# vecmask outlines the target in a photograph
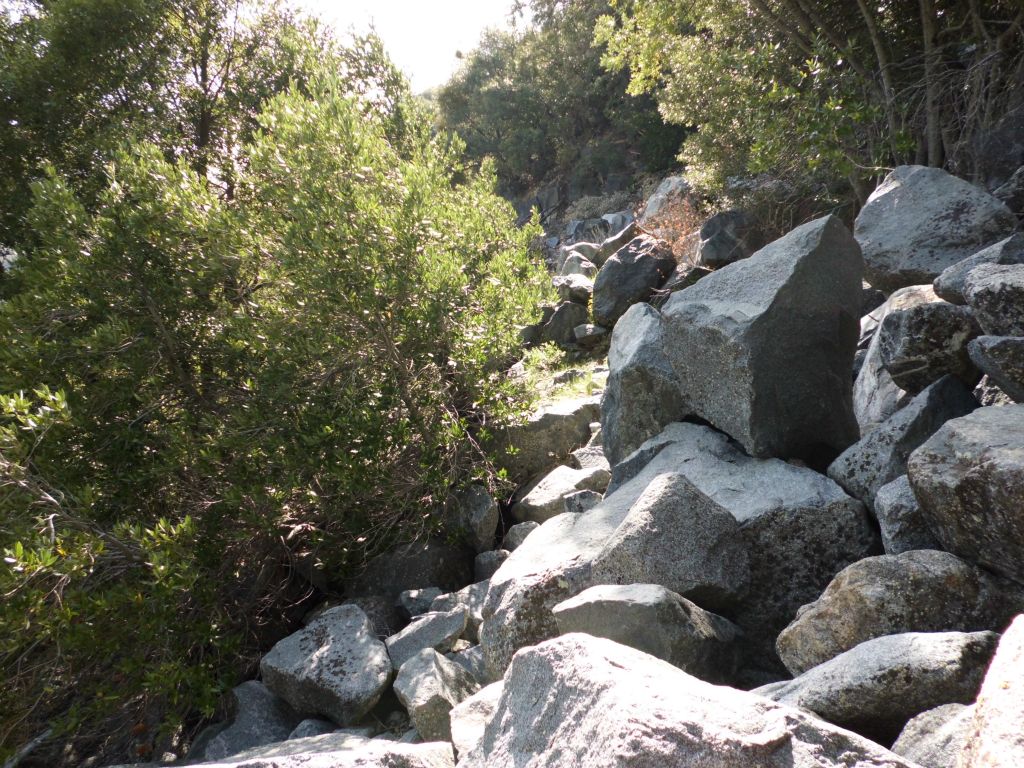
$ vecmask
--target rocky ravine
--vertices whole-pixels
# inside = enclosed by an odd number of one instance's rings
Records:
[[[431,542],[382,557],[354,601],[322,611],[263,658],[261,677],[234,690],[234,717],[197,741],[188,762],[236,768],[601,766],[1006,768],[1024,766],[1024,492],[1024,364],[1024,241],[1015,215],[1001,201],[939,170],[907,167],[895,170],[868,201],[852,234],[832,216],[805,224],[774,243],[677,285],[659,310],[645,302],[666,278],[659,242],[628,230],[582,251],[603,263],[592,284],[595,317],[610,334],[609,379],[603,398],[560,403],[503,437],[518,448],[508,468],[524,484],[510,511],[517,521],[494,549],[500,510],[481,488],[464,493],[454,514],[476,554],[475,581],[457,548]],[[590,318],[588,286],[562,280],[574,327]],[[864,278],[889,294],[882,306],[867,305]],[[569,251],[565,263],[589,262],[580,251]]]

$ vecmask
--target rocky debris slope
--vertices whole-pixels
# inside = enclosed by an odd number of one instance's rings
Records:
[[[658,302],[659,244],[632,225],[601,243],[576,243],[564,257],[563,301],[543,327],[590,317],[589,299],[607,265],[649,261],[645,279],[608,278],[602,290],[628,286],[629,299],[613,304],[608,384],[603,396],[553,404],[498,435],[492,447],[521,490],[503,507],[480,487],[455,495],[448,539],[395,549],[378,559],[352,586],[350,603],[321,612],[264,658],[262,676],[235,691],[233,718],[197,741],[190,762],[253,768],[364,766],[690,766],[818,768],[999,768],[1024,765],[1020,724],[1024,694],[1024,406],[1012,403],[1024,391],[1020,240],[1002,202],[940,171],[907,166],[893,171],[862,211],[853,236],[833,216],[811,222],[755,251],[737,216],[708,227],[708,260],[720,268]],[[869,278],[887,297],[861,285],[865,260]]]

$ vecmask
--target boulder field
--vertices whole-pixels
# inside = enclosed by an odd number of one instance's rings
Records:
[[[497,435],[495,444],[519,490],[504,508],[479,485],[454,494],[446,515],[455,522],[446,539],[402,547],[379,557],[350,588],[347,602],[320,611],[265,655],[260,676],[233,691],[229,718],[197,739],[186,762],[225,768],[434,767],[487,768],[699,766],[703,768],[1019,768],[1024,765],[1024,406],[1024,258],[1017,220],[1001,200],[940,170],[907,165],[890,173],[867,202],[852,232],[834,215],[811,221],[765,246],[744,212],[724,212],[701,230],[702,266],[682,280],[663,243],[633,222],[601,242],[567,245],[555,264],[562,301],[523,340],[546,338],[577,349],[584,331],[608,343],[608,382],[602,396],[558,402]]]

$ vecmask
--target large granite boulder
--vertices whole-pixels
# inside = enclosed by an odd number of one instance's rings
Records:
[[[671,297],[663,311],[666,347],[689,411],[728,433],[755,457],[799,457],[822,466],[857,439],[858,431],[852,405],[850,373],[858,340],[862,263],[858,246],[838,218],[829,216],[801,226],[744,260],[721,269]]]
[[[967,347],[969,341],[982,333],[970,309],[941,301],[914,305],[902,310],[888,312],[878,328],[879,349],[882,363],[898,387],[915,394],[946,374],[952,374],[973,386],[980,377],[968,354]]]
[[[556,516],[536,529],[494,575],[483,612],[481,639],[491,676],[500,677],[517,649],[558,635],[552,607],[596,584],[595,563],[636,506],[647,506],[652,497],[641,500],[650,485],[661,475],[680,475],[715,504],[728,510],[738,524],[740,538],[747,549],[751,585],[732,616],[744,631],[748,642],[757,644],[749,653],[759,663],[779,671],[772,641],[802,605],[817,598],[833,576],[849,564],[879,551],[878,541],[862,504],[850,498],[832,481],[816,472],[777,460],[752,459],[744,454],[725,436],[705,426],[680,423],[670,425],[636,452],[644,461],[627,460],[629,475],[590,512]]]
[[[883,548],[886,554],[894,555],[913,550],[930,549],[939,550],[941,546],[930,530],[909,481],[908,477],[904,474],[879,489],[874,498],[874,513],[879,525],[882,539]]]
[[[940,706],[917,715],[908,722],[892,747],[892,751],[926,768],[957,768],[957,761],[966,744],[975,707],[954,703]]]
[[[468,754],[482,741],[487,726],[496,710],[504,688],[503,681],[497,681],[481,689],[452,708],[449,714],[453,744],[459,758]]]
[[[661,314],[648,304],[634,304],[620,319],[613,332],[608,358],[609,374],[601,405],[601,421],[605,454],[612,465],[618,464],[647,440],[660,432],[665,425],[686,415],[683,399],[674,371],[666,355]]]
[[[994,264],[1007,265],[1024,263],[1024,233],[1015,233],[1009,237],[983,249],[974,255],[945,269],[933,282],[934,290],[939,297],[954,304],[960,305],[967,304],[964,292],[967,277],[972,270],[983,264]]]
[[[935,294],[932,286],[914,286],[899,290],[892,294],[883,306],[862,319],[862,327],[870,336],[867,353],[854,383],[853,392],[854,411],[862,436],[874,429],[910,401],[911,395],[897,385],[883,363],[880,339],[877,328],[889,314],[908,310],[913,307],[941,301]],[[871,333],[870,329],[874,324],[876,331]]]
[[[719,683],[731,683],[739,661],[735,641],[741,632],[734,624],[719,615],[706,611],[678,594],[660,585],[638,583],[625,585],[597,585],[555,606],[552,610],[561,634],[580,632],[614,641],[660,658],[703,680]]]
[[[567,461],[572,451],[586,444],[591,436],[590,424],[600,419],[600,397],[587,397],[578,399],[560,400],[535,410],[524,423],[510,426],[500,432],[494,445],[498,464],[507,471],[512,481],[524,482]],[[452,588],[459,588],[470,580],[466,580]]]
[[[231,719],[225,727],[218,727],[216,732],[203,732],[189,752],[189,762],[216,761],[252,748],[288,739],[291,734],[303,719],[290,705],[272,692],[261,682],[253,680],[243,683],[232,690],[230,703]]]
[[[611,329],[623,314],[635,303],[645,301],[663,284],[677,266],[670,245],[666,242],[647,235],[640,235],[619,250],[601,267],[593,286],[593,315],[596,323]]]
[[[942,704],[955,703],[969,704],[974,701],[999,638],[998,634],[991,632],[942,632],[889,635],[869,640],[789,681],[768,685],[753,691],[775,701],[812,712],[830,722],[866,736],[882,744],[891,744],[912,717]]]
[[[391,681],[392,667],[385,645],[374,636],[366,615],[354,605],[344,605],[329,610],[301,630],[280,641],[263,658],[260,665],[261,675],[266,686],[302,714],[322,715],[341,725],[353,724],[375,705]]]
[[[782,706],[752,694],[703,682],[659,659],[611,641],[582,634],[569,634],[518,653],[507,673],[497,707],[476,747],[460,758],[460,768],[548,768],[552,766],[585,766],[589,768],[653,768],[657,766],[698,766],[712,768],[915,768],[912,764],[865,739],[792,708]]]
[[[610,471],[600,466],[584,469],[575,469],[564,465],[558,467],[529,485],[520,492],[510,510],[511,517],[518,522],[532,521],[541,523],[564,510],[564,500],[566,496],[581,490],[603,492],[607,486],[610,479]]]
[[[921,166],[900,166],[890,173],[869,198],[857,218],[854,233],[863,250],[867,279],[870,284],[888,293],[907,286],[929,283],[947,268],[971,256],[984,247],[1010,235],[1016,229],[1017,219],[1002,202],[986,192],[940,169]]]
[[[699,232],[700,240],[697,257],[697,264],[712,269],[718,269],[740,260],[747,258],[763,245],[763,238],[757,226],[745,212],[740,210],[726,210],[711,216],[702,226]]]
[[[965,281],[964,296],[986,334],[994,336],[1024,336],[1024,264],[984,264],[971,270]]]
[[[875,495],[882,486],[905,474],[907,460],[912,451],[921,445],[947,420],[968,414],[978,407],[971,388],[955,376],[946,376],[928,387],[903,408],[840,455],[828,468],[828,475],[853,496],[862,500],[870,509],[874,509]]]
[[[908,477],[930,528],[943,547],[970,562],[980,564],[996,573],[1024,584],[1024,405],[981,408],[966,416],[949,421],[912,454],[908,462]]]
[[[967,743],[960,757],[958,768],[1017,768],[1024,764],[1024,731],[1021,726],[1024,716],[1024,617],[1018,617],[1003,636],[980,691],[967,738]]]
[[[901,554],[867,558],[851,565],[838,574],[818,600],[802,607],[794,620],[779,636],[776,645],[781,658],[793,675],[799,675],[872,638],[909,632],[1002,631],[1016,613],[1024,607],[1024,596],[1018,588],[948,553],[932,550],[917,550]]]
[[[1016,402],[1024,402],[1024,337],[1014,337],[980,336],[969,343],[968,350],[972,361],[989,377],[990,381]]]
[[[466,669],[429,648],[421,651],[403,663],[394,682],[394,691],[409,714],[416,731],[427,741],[451,741],[452,736],[449,712],[452,708],[479,690],[479,685]]]

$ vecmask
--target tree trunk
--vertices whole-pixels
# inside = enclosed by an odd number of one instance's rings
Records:
[[[938,33],[938,21],[934,0],[919,0],[925,67],[926,115],[926,129],[927,165],[940,168],[943,164],[943,141],[941,127],[940,85],[938,79],[939,64],[937,43]]]

